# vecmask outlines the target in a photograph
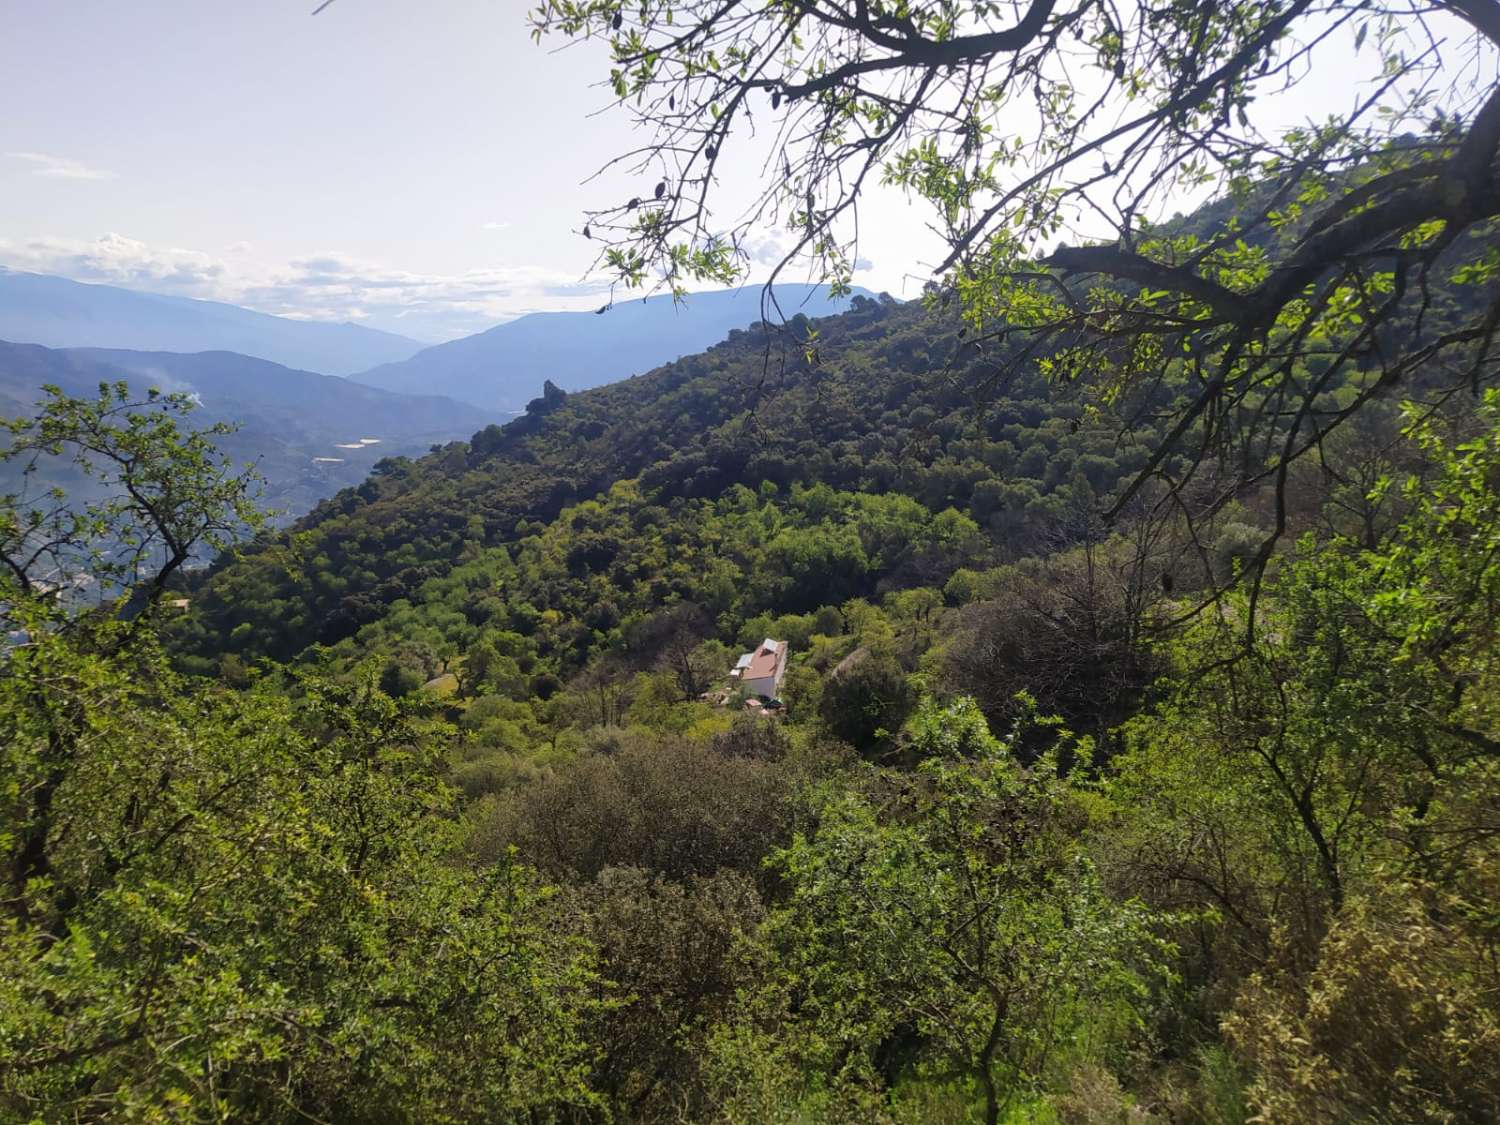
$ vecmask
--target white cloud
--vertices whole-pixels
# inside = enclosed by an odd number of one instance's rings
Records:
[[[784,259],[794,243],[778,230],[768,230],[763,233],[749,237],[741,246],[742,251],[755,266],[778,266]]]
[[[316,319],[352,320],[425,338],[447,338],[483,330],[540,304],[554,308],[579,306],[597,290],[577,294],[571,289],[577,279],[554,270],[525,266],[475,270],[453,275],[435,275],[399,270],[338,252],[325,252],[294,260],[272,272],[261,284],[245,286],[238,297],[242,302],[270,312]]]
[[[114,232],[91,242],[44,237],[25,240],[0,240],[0,265],[37,272],[58,274],[80,281],[108,283],[174,295],[201,297],[220,297],[225,281],[225,264],[206,253],[187,249],[154,247]]]
[[[489,221],[482,224],[482,229],[489,231],[502,231],[510,228],[512,224],[507,221]]]
[[[105,180],[115,178],[115,173],[95,168],[73,159],[44,153],[32,152],[11,152],[6,154],[9,158],[30,164],[32,174],[46,177],[79,180]]]
[[[154,246],[115,232],[92,241],[56,238],[0,239],[0,266],[166,294],[230,302],[269,313],[301,319],[353,321],[426,340],[446,339],[478,331],[537,309],[593,308],[605,286],[556,270],[531,266],[501,267],[449,275],[406,272],[336,251],[321,252],[279,263],[258,259],[249,245],[237,242],[218,255],[191,249]]]

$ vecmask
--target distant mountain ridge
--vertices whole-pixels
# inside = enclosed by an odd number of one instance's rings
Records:
[[[601,315],[590,312],[544,312],[530,314],[480,333],[429,347],[402,361],[385,364],[354,376],[357,381],[392,390],[437,393],[493,409],[517,412],[540,393],[547,379],[569,392],[596,387],[645,372],[721,342],[733,329],[744,329],[762,319],[761,286],[690,294],[680,306],[669,295],[619,302]],[[849,297],[832,299],[825,285],[778,285],[775,290],[782,315],[824,317],[846,311],[853,296],[873,296],[866,290],[855,288]]]
[[[329,375],[346,375],[410,357],[425,347],[420,341],[354,324],[293,320],[218,302],[153,294],[101,284],[84,283],[56,276],[0,269],[0,338],[55,348],[97,347],[185,353],[224,351],[265,360],[291,368]]]
[[[340,489],[361,483],[382,457],[423,455],[434,445],[468,437],[493,418],[475,407],[438,396],[400,394],[228,352],[177,353],[84,348],[58,349],[0,341],[0,417],[32,414],[43,384],[55,384],[68,394],[93,397],[100,382],[124,380],[140,392],[153,385],[165,391],[195,393],[200,403],[187,422],[199,427],[220,421],[234,422],[240,429],[217,442],[236,462],[255,461],[267,482],[265,505],[296,516]],[[0,465],[0,491],[16,488],[15,465]],[[66,480],[71,491],[85,482]]]

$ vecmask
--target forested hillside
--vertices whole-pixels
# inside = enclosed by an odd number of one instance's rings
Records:
[[[1331,474],[1302,481],[1298,542],[1251,602],[1240,592],[1198,609],[1260,541],[1253,502],[1214,525],[1134,517],[1105,529],[1083,455],[1118,473],[1066,398],[1017,406],[1006,438],[880,427],[898,471],[871,490],[857,449],[804,447],[821,472],[849,472],[848,487],[773,478],[710,480],[695,448],[512,529],[510,541],[483,547],[477,528],[434,573],[286,666],[245,654],[250,629],[212,646],[189,615],[199,654],[170,659],[186,620],[164,601],[124,616],[68,617],[41,586],[8,585],[9,668],[0,702],[12,789],[4,1105],[91,1118],[174,1103],[280,1120],[290,1105],[324,1119],[811,1120],[1248,1121],[1252,1105],[1285,1106],[1296,1120],[1310,1099],[1417,1120],[1483,1121],[1494,1103],[1486,891],[1496,713],[1493,679],[1500,401],[1435,422],[1374,417]],[[218,542],[233,528],[203,503],[239,504],[243,481],[155,418],[117,429],[81,402],[13,435],[119,451],[117,481],[151,502],[97,513],[144,544]],[[1073,471],[1025,479],[1019,513],[963,479],[962,440],[977,465],[1023,434]],[[724,682],[737,653],[768,635],[791,644],[780,708],[752,712]],[[83,548],[65,518],[4,543],[9,561],[51,529],[55,558]],[[459,445],[393,482],[435,489],[444,457],[473,474]],[[499,440],[536,450],[570,400]],[[319,541],[253,550],[249,564],[294,563]],[[935,443],[906,473],[896,450]],[[225,567],[196,600],[225,595]],[[1477,1107],[1440,1118],[1428,1105]]]
[[[1014,364],[1004,344],[973,342],[942,291],[913,304],[858,298],[847,315],[736,332],[716,348],[621,383],[571,395],[550,386],[522,417],[414,459],[385,459],[368,480],[194,575],[182,563],[244,523],[246,478],[173,425],[188,399],[135,408],[52,396],[37,421],[12,424],[11,456],[75,448],[123,500],[77,515],[17,512],[4,542],[12,574],[47,579],[8,587],[15,676],[1,710],[20,788],[11,866],[18,950],[40,926],[70,936],[11,982],[18,1043],[7,1104],[94,1115],[171,1098],[277,1118],[282,1099],[323,1118],[638,1120],[1124,1121],[1248,1122],[1253,1109],[1328,1101],[1357,1116],[1387,1098],[1408,1119],[1482,1121],[1499,1096],[1489,1070],[1488,928],[1468,915],[1487,887],[1495,713],[1492,669],[1500,404],[1442,400],[1435,412],[1375,401],[1282,482],[1233,483],[1185,439],[1158,460],[1165,475],[1200,472],[1195,492],[1152,480],[1108,523],[1100,515],[1169,439],[1162,425],[1188,384],[1175,370],[1137,393],[1102,395]],[[140,582],[165,560],[145,607],[75,621],[47,596],[57,574],[97,566]],[[752,702],[727,679],[738,655],[769,636],[790,646],[778,699]],[[141,545],[128,574],[87,546],[101,530]],[[1328,410],[1358,399],[1370,375],[1356,371],[1321,391]],[[134,992],[157,955],[178,967],[144,998]],[[1392,1014],[1372,1024],[1339,1007],[1372,997]],[[244,870],[240,840],[270,831],[275,840]],[[1240,584],[1271,534],[1278,549],[1258,581]],[[170,1050],[133,1035],[138,1022],[181,1036]],[[1481,1107],[1468,1116],[1424,1116],[1424,1102]],[[1388,1069],[1418,1050],[1419,1079]],[[45,733],[63,756],[25,750]],[[1311,1041],[1322,1071],[1299,1077]],[[50,709],[69,682],[78,707]]]
[[[1087,400],[1051,389],[1037,372],[992,389],[993,363],[962,342],[957,321],[924,307],[858,299],[850,314],[769,331],[739,332],[709,351],[624,382],[572,395],[553,392],[533,402],[526,416],[417,461],[384,461],[366,483],[323,504],[303,521],[291,552],[279,541],[249,551],[242,562],[225,561],[195,597],[195,615],[214,649],[228,636],[232,652],[288,658],[315,641],[335,642],[459,561],[490,546],[516,543],[569,505],[598,495],[619,480],[638,478],[643,492],[664,504],[679,498],[717,499],[732,484],[788,490],[795,484],[909,496],[935,515],[951,507],[981,525],[997,557],[1015,558],[1055,525],[1064,494],[1079,476],[1101,493],[1144,462],[1149,424],[1122,440],[1110,420],[1089,413]]]

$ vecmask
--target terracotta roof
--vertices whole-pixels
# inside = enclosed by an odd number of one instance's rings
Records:
[[[751,656],[751,660],[745,670],[744,677],[748,679],[759,679],[774,676],[786,650],[786,642],[767,638]]]

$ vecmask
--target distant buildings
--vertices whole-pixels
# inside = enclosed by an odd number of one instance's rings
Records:
[[[751,697],[770,699],[777,698],[786,669],[789,647],[787,642],[766,638],[757,649],[740,656],[729,677],[730,691],[742,689]]]

